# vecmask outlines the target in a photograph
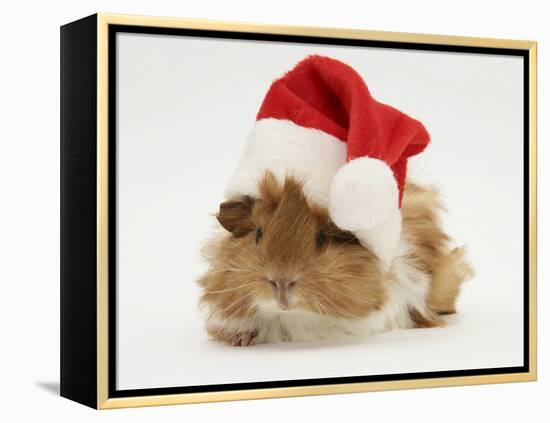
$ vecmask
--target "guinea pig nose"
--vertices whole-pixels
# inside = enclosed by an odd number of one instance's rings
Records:
[[[269,284],[274,288],[277,289],[286,289],[295,287],[295,286],[298,282],[298,280],[294,279],[285,279],[279,278],[281,279],[268,279]]]

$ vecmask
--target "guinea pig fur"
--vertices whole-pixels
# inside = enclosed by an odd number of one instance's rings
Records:
[[[403,229],[398,251],[389,270],[385,270],[376,256],[360,244],[353,234],[339,229],[331,222],[327,210],[310,203],[304,195],[301,183],[290,176],[280,184],[271,173],[266,173],[259,186],[260,198],[241,197],[222,203],[217,218],[224,231],[208,242],[203,250],[210,269],[198,280],[202,291],[200,302],[206,313],[206,329],[210,336],[229,345],[245,346],[259,343],[313,341],[352,335],[364,335],[399,328],[430,327],[442,325],[441,314],[455,313],[455,306],[461,283],[471,277],[473,273],[462,248],[450,248],[450,237],[442,230],[439,215],[442,208],[439,195],[435,190],[408,183],[404,192],[402,207]]]

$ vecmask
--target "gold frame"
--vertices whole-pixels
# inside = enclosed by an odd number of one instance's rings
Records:
[[[97,317],[97,405],[99,409],[238,400],[390,390],[531,381],[537,380],[536,276],[537,266],[537,179],[537,43],[533,41],[512,40],[363,30],[256,24],[173,18],[103,14],[98,14],[97,25],[98,64],[97,121]],[[530,272],[529,288],[530,326],[529,340],[530,348],[530,372],[518,373],[393,381],[246,390],[114,398],[108,398],[108,197],[108,28],[110,24],[154,27],[198,29],[354,39],[447,45],[500,48],[526,50],[529,55],[529,86],[530,110],[529,123],[530,145],[529,170],[530,179],[529,194],[530,214],[529,218],[530,254],[528,265]]]

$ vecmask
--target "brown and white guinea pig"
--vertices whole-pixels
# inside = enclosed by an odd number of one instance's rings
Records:
[[[206,330],[211,337],[231,345],[244,346],[260,343],[333,339],[345,335],[369,334],[398,328],[431,327],[443,324],[438,315],[453,313],[461,283],[472,275],[472,270],[465,258],[463,248],[451,249],[449,236],[442,230],[438,215],[441,208],[439,196],[435,191],[410,183],[405,188],[402,206],[403,228],[398,253],[387,271],[378,258],[360,243],[351,233],[338,229],[328,216],[328,211],[308,202],[302,190],[302,184],[292,177],[279,184],[271,173],[266,173],[259,185],[260,198],[242,197],[221,203],[217,219],[227,231],[209,242],[203,252],[210,268],[199,281],[202,291],[200,302],[207,310]]]

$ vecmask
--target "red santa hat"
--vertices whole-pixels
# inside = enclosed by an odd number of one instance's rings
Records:
[[[289,174],[303,180],[305,194],[312,202],[328,208],[331,218],[338,227],[354,233],[363,246],[375,253],[385,264],[390,265],[401,233],[401,202],[406,176],[408,158],[423,151],[429,142],[429,134],[421,123],[389,105],[380,103],[373,98],[361,76],[350,66],[329,57],[311,56],[298,63],[294,68],[272,84],[264,100],[236,171],[228,185],[226,194],[229,198],[241,195],[257,196],[259,179],[268,169],[281,181]]]

